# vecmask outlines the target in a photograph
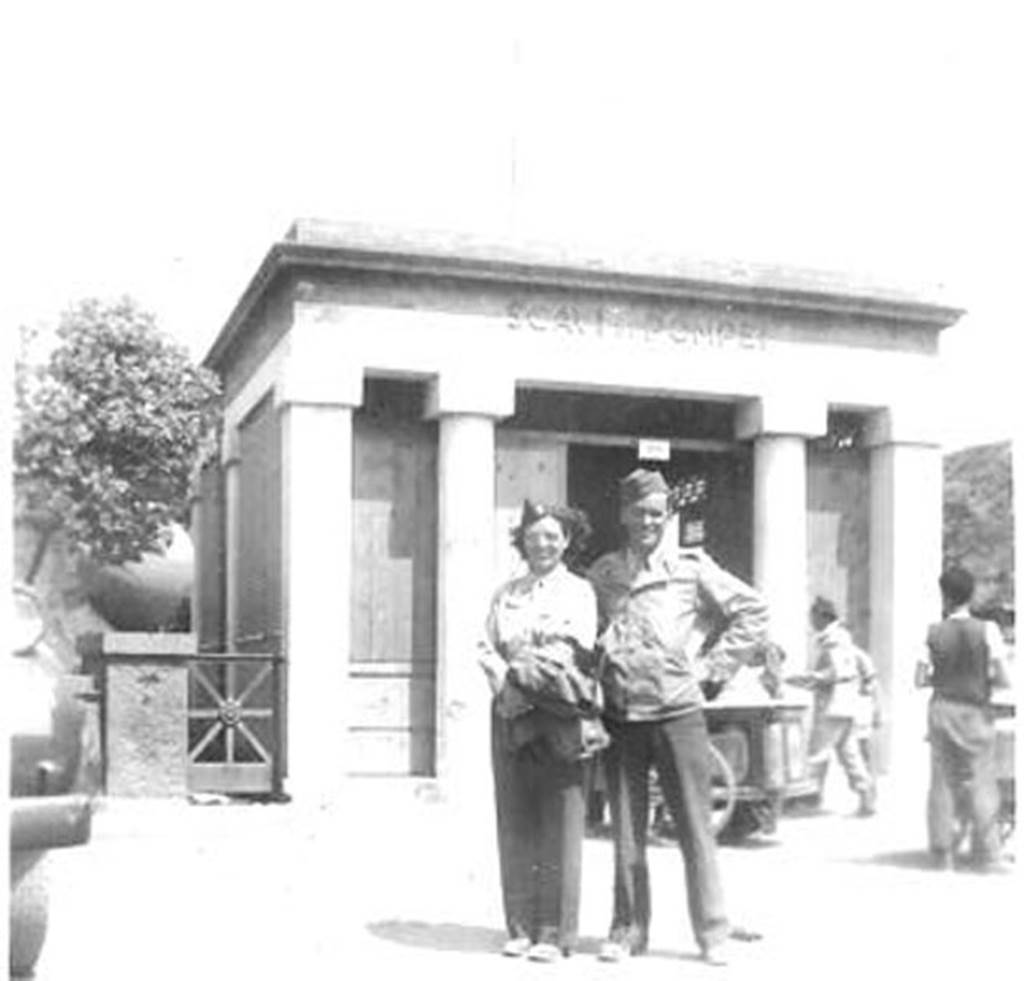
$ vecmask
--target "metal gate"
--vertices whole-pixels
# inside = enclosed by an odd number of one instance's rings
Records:
[[[279,794],[282,784],[281,701],[283,658],[276,653],[204,653],[189,659],[188,686],[188,761],[187,782],[189,791],[231,794]]]

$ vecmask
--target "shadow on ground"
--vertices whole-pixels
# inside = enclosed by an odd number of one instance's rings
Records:
[[[733,838],[727,835],[723,836],[719,841],[719,847],[742,851],[752,851],[769,850],[779,847],[781,842],[770,835],[753,834],[743,837]]]
[[[452,923],[433,923],[405,920],[387,920],[369,924],[368,929],[375,937],[408,946],[442,951],[468,953],[497,953],[508,938],[504,931],[472,925]],[[578,955],[597,955],[601,941],[597,938],[586,937],[579,940],[573,952]],[[664,950],[649,950],[646,956],[670,958],[680,958],[679,952]]]
[[[882,865],[899,868],[932,871],[942,874],[947,874],[936,866],[930,853],[925,850],[906,850],[880,853],[874,855],[858,857],[850,860],[857,864]],[[967,855],[958,855],[955,860],[955,870],[959,873],[965,873],[979,875],[1012,873],[1016,871],[1013,859],[1007,859],[993,866],[980,866]]]
[[[453,923],[433,923],[409,920],[386,920],[368,924],[368,930],[377,938],[417,948],[460,953],[498,953],[507,938],[504,931],[473,925]],[[700,960],[699,954],[668,949],[652,948],[645,952],[645,957],[674,960]],[[581,937],[574,948],[574,955],[596,957],[602,941],[595,937]],[[749,941],[761,939],[761,934],[736,926],[731,933],[732,940]]]
[[[369,924],[368,929],[375,937],[409,946],[436,950],[472,953],[498,951],[506,938],[504,931],[478,926],[454,923],[434,923],[404,920],[386,920]]]
[[[932,858],[926,850],[917,849],[875,853],[877,854],[856,857],[850,860],[857,864],[883,865],[900,868],[933,871],[935,867]]]

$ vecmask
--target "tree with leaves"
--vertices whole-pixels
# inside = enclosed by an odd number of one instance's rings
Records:
[[[60,320],[53,349],[39,364],[20,356],[16,368],[16,421],[14,445],[14,471],[18,510],[44,529],[59,528],[70,550],[99,564],[119,565],[165,549],[171,524],[186,517],[191,475],[201,454],[215,442],[220,393],[215,375],[193,364],[187,351],[158,330],[154,317],[127,296],[112,303],[90,298],[69,308]]]
[[[1011,446],[1008,441],[971,447],[947,455],[944,460],[944,560],[947,565],[961,565],[969,569],[979,581],[978,605],[1009,604],[1013,602],[1014,578],[1012,476]]]

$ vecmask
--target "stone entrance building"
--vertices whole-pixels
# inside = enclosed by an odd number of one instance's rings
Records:
[[[886,703],[885,757],[896,766],[902,744],[921,741],[919,712],[903,710],[925,622],[938,614],[934,583],[940,563],[941,459],[932,419],[939,334],[961,311],[904,294],[778,270],[700,267],[671,259],[566,255],[552,249],[492,247],[456,240],[383,240],[357,227],[302,221],[271,248],[205,360],[224,379],[226,414],[220,465],[205,472],[199,501],[196,615],[206,649],[279,651],[287,664],[283,710],[288,791],[295,797],[331,795],[347,773],[387,774],[456,784],[475,768],[486,733],[480,709],[488,697],[473,651],[489,596],[515,564],[507,534],[524,496],[572,503],[590,512],[599,549],[615,542],[615,481],[646,458],[675,480],[700,477],[708,491],[701,519],[708,550],[725,566],[756,583],[770,599],[774,635],[798,665],[807,657],[806,607],[816,592],[831,596],[878,664]]]

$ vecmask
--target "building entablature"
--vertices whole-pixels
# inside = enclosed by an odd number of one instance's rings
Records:
[[[566,336],[596,335],[623,339],[660,337],[669,345],[755,351],[772,342],[800,343],[812,340],[851,346],[936,352],[938,331],[958,320],[961,310],[900,291],[861,284],[824,273],[798,272],[777,267],[684,262],[659,256],[607,255],[567,258],[565,250],[547,246],[507,247],[427,236],[381,238],[355,226],[299,222],[286,239],[272,247],[209,352],[205,363],[216,370],[238,357],[228,351],[244,343],[282,290],[294,302],[324,302],[344,305],[443,310],[505,321],[510,330]]]

